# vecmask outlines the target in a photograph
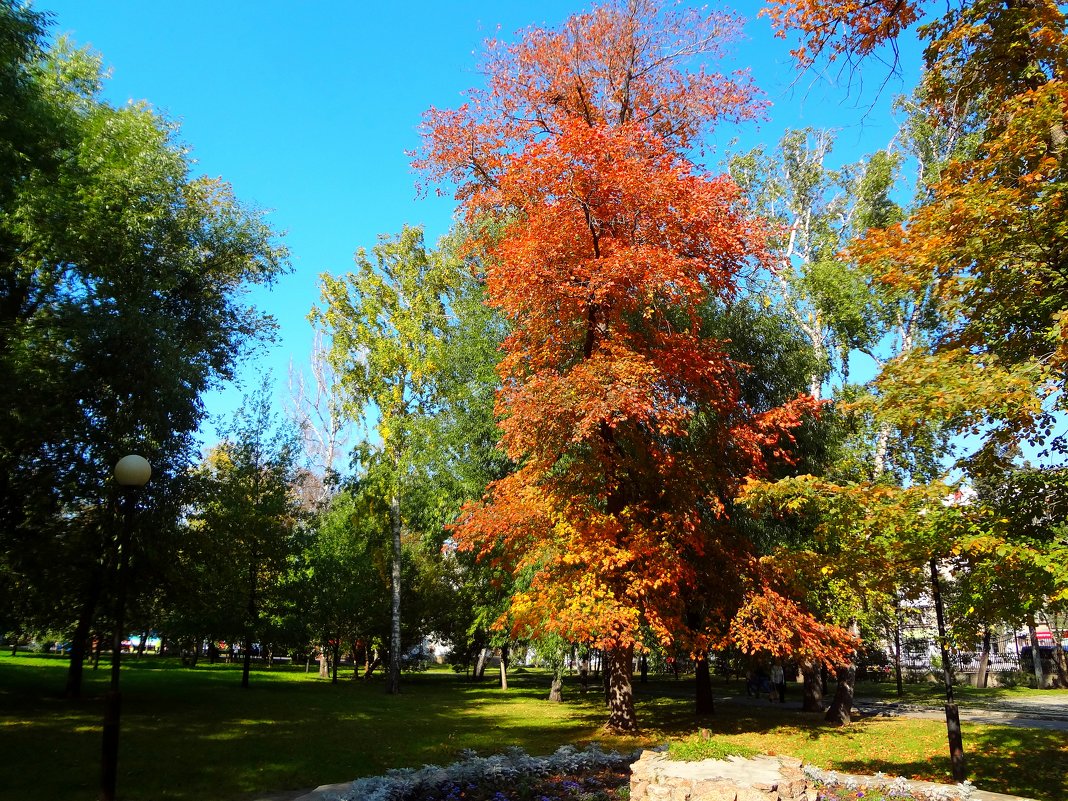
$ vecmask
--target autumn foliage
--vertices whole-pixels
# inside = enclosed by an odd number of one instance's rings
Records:
[[[906,26],[919,22],[918,33],[925,46],[919,97],[924,124],[958,141],[926,188],[927,198],[901,224],[870,232],[850,248],[851,257],[892,286],[910,290],[932,282],[944,317],[949,321],[938,348],[931,354],[906,354],[878,383],[888,409],[903,408],[911,395],[911,414],[973,432],[987,431],[987,446],[974,461],[980,469],[990,469],[996,456],[1022,439],[1045,440],[1051,427],[1050,408],[1063,407],[1064,374],[1068,361],[1068,308],[1063,290],[1068,229],[1068,40],[1064,6],[1051,0],[970,0],[949,6],[924,0],[853,1],[771,0],[766,10],[783,36],[800,34],[802,44],[795,52],[803,66],[820,57],[863,57],[882,45],[893,46]]]
[[[734,365],[720,343],[699,336],[699,309],[712,299],[728,304],[736,293],[738,274],[765,259],[765,230],[744,208],[738,188],[729,178],[705,175],[685,154],[713,121],[754,117],[761,109],[745,76],[723,76],[702,67],[736,31],[735,19],[722,14],[669,13],[641,0],[573,17],[558,30],[529,30],[517,44],[490,43],[485,69],[489,86],[456,111],[430,110],[425,119],[425,145],[416,162],[434,178],[454,181],[474,235],[468,246],[483,255],[487,295],[513,326],[504,346],[498,407],[504,446],[519,468],[490,487],[483,502],[467,506],[454,532],[458,545],[497,559],[516,575],[519,588],[506,619],[517,632],[552,632],[625,654],[640,646],[643,625],[664,642],[673,642],[685,628],[686,599],[700,583],[715,580],[697,569],[709,547],[712,526],[744,479],[790,452],[790,431],[815,404],[808,397],[758,415],[741,399]],[[633,727],[632,713],[614,708],[610,726]],[[741,564],[719,564],[718,569],[737,574]]]

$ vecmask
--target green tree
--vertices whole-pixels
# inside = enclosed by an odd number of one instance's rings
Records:
[[[216,565],[214,588],[218,604],[229,613],[230,634],[241,636],[243,655],[242,687],[248,687],[253,643],[265,633],[263,614],[275,601],[278,589],[295,553],[297,520],[300,514],[295,485],[295,438],[282,429],[276,429],[265,384],[236,414],[231,425],[198,469],[200,502],[190,525],[203,528],[224,560]]]
[[[0,137],[0,497],[0,576],[33,610],[38,622],[74,634],[72,668],[77,664],[109,579],[111,469],[118,457],[134,450],[150,459],[157,479],[146,492],[154,524],[165,530],[181,512],[180,484],[172,484],[196,455],[195,432],[203,418],[202,393],[230,377],[250,342],[269,334],[273,324],[239,298],[249,284],[268,283],[285,267],[285,253],[260,215],[243,208],[223,181],[191,177],[189,153],[177,143],[177,128],[143,103],[114,108],[99,98],[102,76],[99,59],[60,41],[49,50],[44,45],[45,17],[6,1],[0,4],[0,77],[4,123]],[[163,512],[173,516],[169,525],[158,520]],[[62,581],[53,574],[62,565]]]
[[[389,501],[393,555],[391,568],[392,614],[388,692],[400,691],[402,533],[405,527],[403,506],[408,484],[420,450],[425,420],[440,404],[440,370],[450,321],[446,296],[455,282],[456,262],[425,249],[422,229],[405,226],[395,238],[383,236],[369,255],[362,247],[356,254],[356,270],[342,277],[321,276],[323,307],[313,309],[312,320],[331,335],[330,360],[339,376],[348,414],[376,428],[379,447],[393,474]]]

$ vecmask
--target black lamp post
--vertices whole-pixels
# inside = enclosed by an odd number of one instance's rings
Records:
[[[136,504],[137,491],[145,485],[151,476],[151,467],[146,459],[138,455],[126,455],[115,466],[115,479],[122,488],[121,506],[123,519],[118,544],[118,556],[115,588],[115,626],[113,635],[110,686],[106,699],[103,729],[102,765],[100,797],[101,801],[115,801],[116,787],[121,699],[119,684],[125,608],[126,574],[128,569],[130,536]]]

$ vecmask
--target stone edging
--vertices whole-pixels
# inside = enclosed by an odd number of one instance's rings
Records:
[[[850,786],[905,786],[934,799],[969,801],[1033,801],[1022,797],[978,790],[970,785],[950,785],[888,777],[881,774],[870,776],[837,773],[803,766],[801,760],[790,757],[775,757],[764,755],[752,758],[730,757],[724,760],[709,760],[686,762],[669,760],[663,750],[647,751],[631,767],[630,801],[817,801],[816,782]]]

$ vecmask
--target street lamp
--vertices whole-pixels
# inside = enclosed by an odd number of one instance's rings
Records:
[[[145,485],[151,476],[151,466],[144,457],[137,455],[127,455],[119,460],[115,467],[115,479],[122,488],[121,504],[123,521],[118,542],[118,557],[115,590],[115,626],[113,635],[110,686],[106,699],[104,718],[100,799],[104,801],[115,801],[116,786],[121,699],[119,683],[125,607],[126,575],[128,569],[130,536],[136,504],[137,491]]]

